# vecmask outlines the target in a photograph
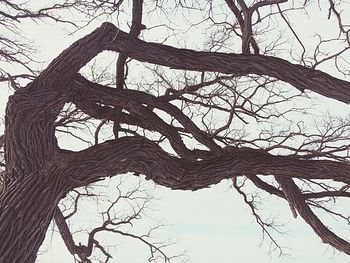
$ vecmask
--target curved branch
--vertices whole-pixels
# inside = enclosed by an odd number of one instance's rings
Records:
[[[310,199],[314,199],[336,197],[340,197],[349,198],[350,196],[350,192],[345,191],[340,189],[341,190],[335,191],[326,191],[318,192],[302,193],[302,195],[305,200]],[[254,185],[270,194],[277,196],[284,199],[286,198],[284,192],[278,189],[272,185],[262,180],[257,176],[247,176],[254,184]]]
[[[202,131],[179,109],[165,100],[160,100],[149,94],[140,91],[130,90],[119,90],[115,89],[91,82],[80,75],[78,73],[71,83],[72,95],[75,102],[79,103],[79,100],[89,102],[87,101],[98,103],[103,105],[120,106],[138,114],[139,115],[146,115],[151,118],[150,120],[156,121],[160,119],[150,111],[140,111],[140,105],[145,104],[154,108],[157,108],[171,115],[179,121],[184,128],[191,132],[194,138],[214,152],[218,154],[221,153],[221,148],[215,143],[213,139],[208,136]],[[174,132],[170,131],[170,127],[166,127],[162,125],[163,130],[161,133],[165,132],[171,137],[175,137]],[[177,145],[180,145],[181,138],[176,138]],[[183,150],[182,152],[187,155]]]
[[[56,84],[66,83],[68,81],[84,66],[97,55],[106,49],[109,43],[114,42],[119,31],[115,26],[109,23],[103,23],[102,25],[91,33],[80,39],[74,43],[51,62],[47,68],[39,75],[38,79],[45,79],[49,80],[49,84],[55,84],[54,89],[64,88],[66,86],[61,87]],[[44,88],[48,88],[46,84]]]
[[[300,190],[291,178],[276,177],[277,182],[280,184],[289,201],[291,202],[293,206],[304,220],[311,226],[314,231],[322,240],[322,241],[347,254],[350,255],[350,243],[336,235],[335,233],[328,229],[314,213],[306,203],[304,199]]]
[[[346,103],[350,103],[350,83],[346,81],[339,79],[321,71],[294,64],[282,59],[275,57],[261,55],[239,54],[233,54],[214,52],[203,52],[186,49],[180,49],[161,44],[145,42],[134,37],[120,30],[111,23],[103,23],[103,25],[85,37],[76,42],[66,50],[49,65],[47,69],[43,71],[39,77],[47,79],[50,77],[50,83],[61,83],[68,80],[73,76],[90,60],[99,53],[106,49],[123,53],[132,58],[141,61],[169,67],[177,69],[199,71],[210,71],[231,74],[246,75],[250,74],[267,75],[288,83],[302,91],[306,89],[310,90],[330,98],[336,99]]]
[[[8,166],[8,171],[5,180],[21,176],[25,176],[30,172],[38,170],[44,165],[47,160],[52,159],[57,149],[57,141],[55,137],[55,121],[60,111],[63,107],[66,101],[67,85],[71,77],[75,75],[86,63],[99,53],[104,50],[107,44],[112,41],[115,35],[115,26],[111,27],[103,23],[103,25],[90,34],[76,42],[64,51],[55,59],[50,64],[34,81],[28,84],[26,88],[18,90],[9,99],[6,111],[5,128],[5,159]]]
[[[257,176],[248,176],[246,177],[250,179],[249,180],[253,182],[254,185],[270,194],[277,196],[284,199],[286,198],[284,192],[269,184],[264,181]]]
[[[132,37],[128,34],[118,29],[113,25],[109,23],[103,24],[110,29],[107,30],[112,33],[117,34],[114,40],[109,43],[108,49],[123,53],[134,59],[141,61],[165,66],[176,69],[199,71],[208,71],[242,75],[254,74],[270,76],[290,84],[296,88],[302,91],[307,89],[328,97],[350,104],[350,83],[346,81],[339,79],[321,71],[294,64],[282,59],[276,57],[260,55],[240,54],[231,54],[215,52],[202,52],[185,49],[180,49],[161,44],[146,42]]]
[[[63,157],[65,165],[66,174],[70,174],[71,186],[78,187],[101,179],[108,176],[112,176],[121,173],[132,172],[146,175],[146,178],[151,179],[158,184],[174,189],[193,190],[201,189],[220,182],[221,180],[244,175],[276,175],[289,178],[320,179],[331,179],[337,181],[350,181],[349,164],[332,161],[318,160],[301,160],[294,157],[274,156],[259,150],[232,147],[225,149],[223,154],[205,160],[193,161],[177,158],[162,150],[160,146],[142,137],[124,137],[117,140],[108,141],[79,152],[72,153]]]
[[[252,12],[257,11],[260,7],[267,6],[276,5],[289,1],[287,0],[262,0],[264,1],[260,1],[256,3],[250,7],[251,11]]]
[[[76,245],[74,241],[73,237],[70,231],[64,216],[58,206],[55,211],[54,218],[56,224],[58,228],[60,234],[67,248],[72,255],[73,255],[78,252],[76,250]]]
[[[166,137],[169,141],[172,147],[180,156],[188,159],[193,158],[192,153],[185,145],[179,133],[170,125],[165,122],[157,115],[150,110],[148,108],[136,103],[122,104],[130,113],[134,114],[138,117],[143,119],[147,121],[147,127],[151,127],[151,130],[156,131],[160,133]],[[103,106],[89,102],[76,99],[75,98],[74,102],[77,107],[86,113],[96,117],[105,116],[104,119],[113,120],[111,117],[117,109],[111,107]],[[125,118],[126,114],[124,113],[120,115],[120,119]],[[116,104],[112,105],[117,107],[121,104],[115,103]],[[102,110],[102,114],[98,112]]]

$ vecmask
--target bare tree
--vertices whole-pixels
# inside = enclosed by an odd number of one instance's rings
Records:
[[[4,77],[17,89],[8,101],[5,120],[5,133],[0,139],[0,146],[4,145],[3,184],[0,199],[0,262],[34,262],[50,223],[53,217],[69,251],[83,262],[91,262],[92,251],[98,248],[108,261],[111,256],[94,236],[101,231],[109,231],[137,239],[150,247],[152,260],[158,252],[165,261],[170,261],[161,248],[149,242],[146,238],[118,230],[119,225],[128,224],[139,215],[146,203],[141,203],[131,216],[116,219],[110,213],[121,198],[131,198],[135,191],[124,193],[116,190],[116,199],[105,211],[102,225],[90,231],[87,245],[75,243],[66,221],[71,217],[58,204],[67,195],[72,197],[73,211],[78,211],[78,199],[92,194],[86,189],[96,182],[130,172],[171,189],[196,190],[230,179],[235,190],[242,196],[258,223],[277,249],[281,249],[271,233],[275,226],[258,215],[254,196],[245,187],[248,183],[287,202],[294,217],[300,216],[325,243],[346,254],[350,254],[350,243],[333,231],[322,221],[317,212],[322,211],[349,224],[349,216],[329,206],[330,202],[349,197],[349,140],[350,122],[345,118],[331,116],[321,119],[311,129],[297,116],[314,114],[313,109],[303,104],[312,101],[315,93],[348,105],[350,101],[349,65],[345,57],[350,47],[349,28],[341,11],[346,3],[330,1],[323,8],[327,9],[326,19],[331,19],[336,28],[336,36],[316,35],[316,43],[310,45],[299,36],[298,27],[293,25],[293,11],[309,12],[318,5],[310,1],[265,0],[261,1],[226,0],[219,4],[209,1],[176,2],[172,7],[160,1],[144,2],[140,0],[133,0],[131,6],[132,14],[129,34],[108,21],[66,49],[24,87],[20,87],[11,74]],[[15,16],[3,14],[4,21],[40,16],[44,12],[48,18],[64,21],[46,12],[64,7],[71,8],[95,18],[121,13],[121,5],[129,6],[123,1],[113,1],[65,3],[33,13],[7,1],[2,2],[20,12]],[[172,25],[170,15],[187,15],[189,31],[200,28],[206,33],[202,52],[187,48],[178,41],[176,47],[164,43],[179,31]],[[103,51],[118,52],[116,79],[102,82],[83,74],[82,68]],[[73,128],[82,126],[94,135],[94,144],[79,152],[60,148],[56,137],[59,131],[84,139],[82,135],[76,135]],[[160,28],[168,33],[157,43],[141,40],[151,38],[153,31]],[[100,142],[99,134],[103,125],[115,138]],[[132,68],[142,68],[143,77],[132,77]],[[164,17],[159,24],[152,24],[150,20],[153,16]],[[333,76],[319,69],[331,65]],[[8,48],[23,48],[9,43]],[[26,66],[21,57],[17,62]],[[147,203],[147,196],[141,200]]]

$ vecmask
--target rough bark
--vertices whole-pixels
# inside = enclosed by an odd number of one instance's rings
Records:
[[[142,92],[113,89],[89,82],[78,74],[79,69],[103,50],[113,50],[138,60],[183,70],[210,71],[242,75],[252,74],[267,75],[284,81],[301,90],[309,89],[331,98],[350,103],[350,83],[333,77],[323,72],[293,64],[279,58],[256,55],[244,55],[202,52],[180,49],[153,43],[147,43],[130,36],[109,23],[104,23],[101,27],[75,43],[54,60],[42,74],[25,88],[16,91],[9,100],[6,112],[5,126],[5,150],[6,168],[5,185],[0,197],[0,258],[0,262],[34,262],[38,250],[60,198],[68,191],[75,187],[84,186],[108,176],[112,176],[126,172],[142,173],[159,184],[175,189],[194,190],[210,186],[224,179],[244,175],[275,175],[284,178],[327,179],[349,183],[349,164],[334,161],[306,160],[290,157],[274,156],[258,150],[233,148],[221,149],[213,139],[199,129],[191,120],[172,104]],[[59,150],[56,142],[54,122],[65,103],[72,101],[84,111],[93,115],[106,115],[114,107],[126,108],[134,115],[133,122],[148,118],[150,126],[159,124],[158,131],[166,136],[181,158],[171,156],[154,143],[144,138],[128,137],[106,142],[77,153]],[[196,140],[207,147],[206,151],[190,151],[168,125],[150,111],[144,108],[144,104],[165,111],[177,119],[184,129],[193,135]],[[347,253],[349,245],[345,240],[341,247],[336,244],[337,240],[327,240],[329,244]],[[324,230],[316,233],[323,236]],[[312,221],[305,219],[312,227]]]
[[[321,238],[323,242],[332,246],[340,251],[342,251],[349,255],[350,255],[350,249],[349,242],[339,237],[333,232],[325,226],[322,222],[314,213],[306,203],[299,189],[291,178],[284,178],[276,177],[277,182],[281,185],[282,189],[290,203],[297,211],[301,216],[311,227],[317,235]]]
[[[18,178],[7,185],[0,197],[0,231],[1,235],[0,250],[0,262],[23,263],[35,262],[38,250],[44,239],[56,206],[64,193],[62,190],[66,188],[64,180],[54,167],[50,167],[42,170],[40,173],[29,173],[23,178]]]
[[[309,90],[320,94],[346,103],[350,103],[350,83],[346,81],[336,78],[324,72],[288,62],[288,61],[275,57],[261,55],[239,54],[231,54],[215,52],[202,52],[185,49],[180,49],[161,44],[145,42],[141,40],[133,38],[126,33],[118,29],[113,24],[105,24],[107,30],[116,35],[115,41],[113,41],[108,45],[108,49],[127,54],[130,57],[139,61],[161,65],[176,69],[180,69],[198,71],[208,71],[219,72],[229,74],[245,75],[252,74],[270,76],[285,82],[302,91]]]
[[[143,2],[143,0],[134,0],[133,3],[132,14],[133,14],[131,27],[130,30],[129,35],[133,37],[137,38],[141,32],[144,26],[142,24]],[[127,55],[122,53],[120,53],[118,57],[116,68],[116,88],[119,89],[123,89],[124,84],[125,72],[125,64],[127,59]]]
[[[47,69],[42,72],[38,78],[24,88],[16,91],[9,99],[6,110],[5,125],[5,153],[6,167],[4,188],[0,197],[0,220],[2,241],[0,245],[0,262],[34,262],[40,245],[43,240],[54,211],[58,202],[71,186],[66,184],[58,158],[59,152],[55,136],[55,129],[54,122],[67,100],[67,84],[72,76],[76,74],[82,66],[104,49],[98,42],[107,43],[113,39],[112,35],[106,36],[102,30],[98,30],[78,41],[65,51],[50,64]]]
[[[220,182],[221,180],[244,175],[276,175],[289,178],[326,179],[349,182],[349,165],[338,162],[327,161],[301,160],[296,158],[270,155],[259,150],[231,148],[225,149],[221,155],[198,161],[192,161],[172,156],[164,151],[155,143],[141,137],[124,137],[117,140],[108,141],[77,153],[67,154],[67,166],[72,182],[76,182],[79,187],[89,182],[93,182],[116,173],[131,172],[144,175],[158,184],[174,189],[197,190]]]

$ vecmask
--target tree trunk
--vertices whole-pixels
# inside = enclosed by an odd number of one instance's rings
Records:
[[[224,150],[209,136],[197,127],[188,116],[172,104],[143,92],[128,90],[119,90],[91,83],[78,74],[79,69],[103,50],[110,50],[126,54],[129,57],[141,61],[183,70],[208,71],[242,75],[254,74],[270,76],[291,84],[301,90],[310,89],[322,95],[348,103],[350,102],[350,83],[333,77],[320,71],[297,65],[281,59],[262,55],[228,54],[179,49],[168,46],[141,41],[121,31],[110,23],[104,23],[101,27],[75,43],[54,60],[35,80],[26,87],[18,90],[10,98],[6,109],[5,126],[5,152],[6,172],[4,189],[0,195],[0,262],[34,262],[58,202],[67,191],[75,187],[83,186],[109,176],[124,172],[142,173],[159,184],[175,189],[197,190],[217,183],[225,179],[247,174],[276,175],[290,178],[317,179],[329,179],[349,184],[349,167],[348,163],[325,160],[304,160],[296,157],[274,156],[263,151],[246,148],[228,148]],[[65,103],[73,102],[84,110],[100,114],[99,109],[122,107],[131,112],[130,116],[141,117],[151,123],[171,141],[173,147],[182,158],[171,156],[155,143],[143,138],[127,137],[105,142],[76,153],[62,156],[55,137],[55,122]],[[210,149],[210,158],[191,158],[193,151],[186,148],[176,130],[164,122],[144,105],[159,109],[174,117],[198,142]],[[333,246],[349,254],[349,251],[335,245],[332,239],[323,239]]]
[[[62,195],[62,176],[57,176],[60,174],[50,169],[44,169],[38,173],[33,173],[23,178],[18,178],[7,185],[0,197],[0,231],[1,235],[0,250],[0,262],[19,263],[31,263],[35,261],[39,248],[43,241],[48,227],[53,216],[54,211]]]
[[[0,196],[0,231],[1,235],[0,248],[0,262],[14,263],[19,262],[34,262],[40,246],[44,240],[47,229],[53,216],[54,211],[60,199],[66,193],[67,185],[62,172],[56,161],[58,151],[57,142],[55,136],[54,122],[64,103],[51,88],[52,87],[41,81],[35,80],[26,87],[17,91],[10,97],[7,105],[5,121],[5,154],[6,166],[4,187]]]

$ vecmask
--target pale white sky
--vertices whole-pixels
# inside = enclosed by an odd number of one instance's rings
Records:
[[[154,206],[149,215],[164,223],[169,224],[159,233],[160,237],[171,238],[178,240],[172,251],[180,251],[185,250],[189,262],[197,263],[222,262],[270,263],[284,262],[289,263],[316,262],[320,263],[343,262],[349,262],[349,257],[323,245],[320,240],[313,232],[300,218],[293,219],[286,203],[278,201],[268,195],[263,195],[265,204],[262,213],[266,215],[278,216],[279,222],[287,224],[281,229],[287,232],[284,236],[277,236],[282,245],[289,247],[284,251],[290,255],[283,257],[268,253],[268,243],[261,243],[262,233],[246,205],[242,203],[242,198],[233,190],[229,190],[230,181],[225,181],[216,186],[195,192],[171,191],[162,187],[156,187],[154,193],[159,199],[153,202]],[[24,25],[26,35],[38,45],[40,52],[38,56],[48,62],[55,57],[75,40],[89,32],[98,26],[101,22],[94,23],[86,29],[68,38],[60,27],[50,22],[46,25],[41,23]],[[124,262],[133,263],[146,262],[148,250],[136,242],[124,239],[114,239],[110,236],[105,236],[106,241],[117,244],[117,249],[112,252],[114,258],[109,262]],[[48,237],[42,248],[43,254],[38,257],[38,262],[54,262],[59,263],[74,262],[64,245],[57,234]],[[348,106],[334,103],[326,99],[324,106],[342,115],[346,115],[349,111]],[[2,86],[0,90],[0,109],[3,114],[7,97],[10,93],[6,87]],[[344,229],[344,237],[350,239],[349,229]],[[87,210],[85,213],[87,218],[95,212]],[[343,209],[350,211],[349,204],[344,205]],[[49,240],[52,240],[50,249],[47,245]],[[89,209],[93,209],[93,205],[85,205]],[[306,36],[308,31],[302,31]],[[311,23],[318,23],[313,19]]]
[[[287,231],[286,235],[278,238],[281,244],[289,248],[284,251],[290,255],[281,257],[268,253],[268,246],[266,242],[261,245],[262,234],[247,208],[242,202],[241,197],[232,190],[229,190],[229,182],[224,182],[209,189],[202,190],[195,192],[173,191],[166,189],[156,189],[159,200],[154,201],[155,206],[151,216],[169,224],[160,233],[159,237],[170,237],[178,241],[169,252],[186,250],[188,262],[199,263],[224,262],[244,262],[251,263],[260,262],[265,263],[269,262],[274,263],[284,262],[291,263],[318,262],[318,263],[347,262],[348,256],[341,254],[322,244],[310,228],[299,218],[295,220],[291,218],[289,209],[285,203],[266,198],[266,212],[272,215],[279,215],[279,223],[287,223],[283,230]],[[110,262],[124,262],[137,263],[146,262],[148,250],[137,242],[108,236],[109,241],[113,240],[117,246],[116,251],[112,250],[116,258]],[[54,239],[51,249],[38,258],[38,262],[56,262],[60,263],[73,262],[61,241]],[[88,217],[90,211],[85,211]]]

